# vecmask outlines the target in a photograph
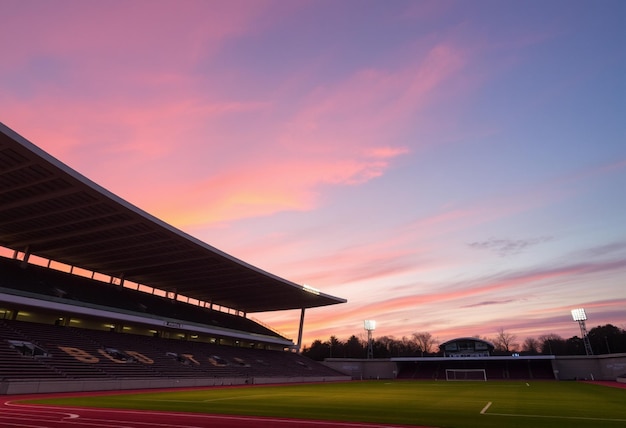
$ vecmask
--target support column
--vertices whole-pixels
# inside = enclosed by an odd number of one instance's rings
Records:
[[[587,330],[586,328],[585,321],[583,320],[578,320],[582,338],[586,353],[586,355],[593,355],[593,353],[588,336]]]
[[[300,321],[298,334],[298,338],[296,348],[297,353],[301,353],[302,338],[304,321],[305,313],[305,308],[302,308],[301,311]]]
[[[30,250],[29,246],[27,246],[24,251],[24,255],[20,265],[21,268],[26,269],[28,265],[28,261],[30,256]]]

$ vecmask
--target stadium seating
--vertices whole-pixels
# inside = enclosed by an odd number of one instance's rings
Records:
[[[57,379],[108,379],[266,377],[320,377],[341,375],[334,370],[294,353],[239,346],[228,346],[196,339],[190,334],[176,339],[95,329],[72,327],[47,323],[2,318],[0,322],[0,380]],[[66,303],[114,311],[123,310],[140,316],[144,314],[161,319],[178,320],[223,329],[226,337],[229,331],[283,339],[279,334],[247,318],[162,297],[31,264],[24,267],[19,261],[0,257],[0,290],[44,301]],[[43,349],[38,356],[24,355],[22,342]],[[234,339],[229,344],[238,345]]]
[[[161,377],[173,378],[196,377],[271,377],[298,376],[302,377],[325,376],[337,376],[338,372],[295,353],[219,345],[208,343],[143,336],[103,331],[97,331],[12,320],[0,320],[0,379],[11,380],[37,378],[106,379]],[[8,340],[29,341],[45,350],[48,355],[36,358],[25,356],[10,346]]]

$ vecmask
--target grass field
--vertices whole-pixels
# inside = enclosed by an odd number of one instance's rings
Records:
[[[136,409],[240,415],[249,415],[321,420],[365,422],[463,428],[472,427],[517,427],[522,428],[583,426],[588,427],[626,427],[626,390],[578,382],[453,382],[369,381],[357,382],[269,386],[257,386],[133,393],[39,400],[28,400],[33,403],[106,408]]]

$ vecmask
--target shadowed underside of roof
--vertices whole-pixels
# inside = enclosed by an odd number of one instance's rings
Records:
[[[315,307],[347,302],[344,299],[316,292],[245,263],[179,230],[132,205],[89,180],[43,151],[4,125],[0,122],[0,245],[11,249],[175,293],[249,313]]]

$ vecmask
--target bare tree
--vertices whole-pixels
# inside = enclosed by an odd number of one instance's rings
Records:
[[[550,334],[547,334],[539,336],[538,340],[540,343],[541,353],[548,355],[562,355],[567,352],[565,352],[566,344],[566,340],[560,336],[551,332]]]
[[[411,337],[403,336],[402,339],[402,343],[404,356],[414,356],[419,351],[418,347],[416,343]]]
[[[438,343],[438,340],[432,337],[432,335],[428,332],[417,332],[412,334],[417,347],[421,353],[421,356],[424,356],[424,354],[432,353],[434,345]]]
[[[500,328],[496,336],[493,340],[493,343],[497,351],[499,351],[508,353],[516,350],[518,346],[515,342],[517,338],[515,335],[507,332],[502,328]]]
[[[379,342],[380,346],[384,348],[390,353],[392,352],[393,346],[395,339],[393,336],[381,336],[376,338],[376,342]]]
[[[523,345],[522,346],[522,351],[532,355],[533,354],[538,354],[541,348],[541,343],[536,339],[532,337],[527,337],[524,341]]]
[[[492,342],[493,341],[489,338],[485,336],[475,335],[474,335],[471,337],[478,339],[488,342]]]

